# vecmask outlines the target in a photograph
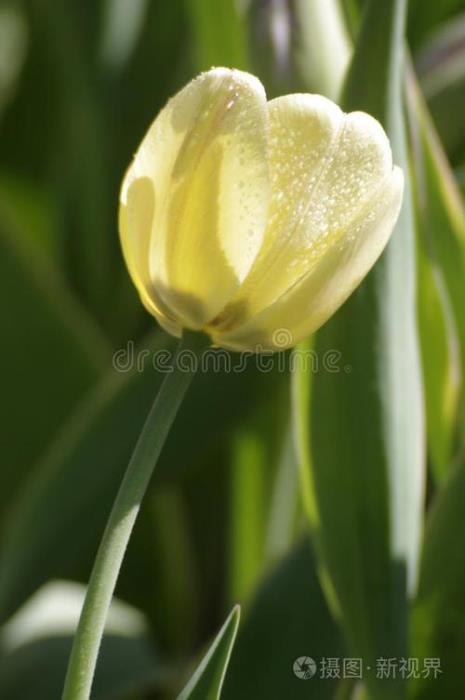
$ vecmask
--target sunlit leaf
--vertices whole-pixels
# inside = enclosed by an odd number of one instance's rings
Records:
[[[270,466],[266,456],[264,441],[253,430],[240,432],[233,441],[231,473],[231,561],[230,582],[232,599],[242,599],[252,590],[260,571],[263,560],[265,515],[266,477],[267,467]]]
[[[423,373],[427,427],[427,436],[430,455],[436,478],[441,479],[446,473],[449,467],[453,451],[453,443],[456,424],[460,382],[460,370],[458,362],[458,342],[449,301],[440,270],[436,269],[424,248],[424,241],[419,240],[417,256],[418,270],[418,314]]]
[[[279,460],[286,436],[287,408],[287,400],[288,386],[284,383],[282,396],[276,395],[273,403],[269,403],[261,412],[239,427],[232,437],[231,445],[230,494],[230,520],[229,524],[231,560],[229,566],[230,590],[230,600],[245,602],[254,589],[267,556],[266,545],[266,532],[273,484],[279,465]],[[286,493],[276,494],[275,498],[286,498]],[[288,467],[295,468],[293,463]]]
[[[465,372],[465,318],[463,312],[463,300],[465,272],[465,208],[446,157],[438,139],[413,73],[408,71],[407,89],[412,148],[412,161],[415,180],[415,200],[419,238],[419,288],[418,303],[425,385],[425,393],[428,427],[428,441],[437,477],[444,473],[452,458],[453,441],[456,424],[460,384]]]
[[[341,3],[336,0],[297,0],[295,7],[297,25],[296,56],[307,91],[324,94],[332,99],[337,99],[341,88],[342,79],[347,68],[351,52],[350,40],[342,15]]]
[[[407,183],[401,215],[386,251],[366,280],[336,315],[317,335],[315,349],[321,359],[331,350],[341,353],[343,368],[337,374],[322,370],[313,377],[311,439],[305,449],[311,449],[311,484],[313,480],[319,548],[336,598],[335,611],[339,608],[352,654],[363,657],[366,664],[381,656],[401,656],[407,654],[407,594],[415,585],[423,496],[423,422],[419,360],[416,328],[414,238],[401,100],[404,2],[392,0],[384,3],[369,0],[343,93],[343,108],[366,110],[382,121],[391,139],[395,162],[403,167]],[[371,698],[401,698],[404,692],[401,681],[379,680],[372,673],[365,678]],[[302,375],[295,381],[306,382]],[[305,385],[296,391],[305,392]]]
[[[276,472],[274,476],[271,493],[266,538],[266,558],[268,562],[273,562],[282,557],[289,549],[291,544],[294,540],[296,530],[300,524],[301,506],[301,500],[298,485],[298,463],[295,451],[295,443],[290,425],[280,447]]]

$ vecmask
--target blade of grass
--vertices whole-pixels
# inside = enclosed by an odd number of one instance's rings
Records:
[[[240,616],[240,606],[235,606],[190,680],[176,700],[219,700],[238,629]]]

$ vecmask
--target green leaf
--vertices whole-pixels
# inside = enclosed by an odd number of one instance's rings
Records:
[[[465,272],[465,210],[451,170],[435,132],[413,72],[408,71],[407,90],[412,147],[412,161],[415,186],[414,190],[418,232],[418,306],[427,420],[429,449],[436,477],[441,478],[445,473],[453,456],[453,440],[456,427],[461,378],[465,375],[465,319],[462,312]]]
[[[459,339],[462,370],[465,371],[465,319],[462,311],[463,283],[465,272],[465,205],[451,168],[413,74],[409,72],[407,84],[408,103],[412,133],[413,155],[419,211],[421,218],[422,235],[433,259],[440,267],[452,306]]]
[[[458,364],[458,344],[456,331],[449,300],[442,275],[424,249],[424,241],[419,240],[417,252],[418,274],[418,313],[426,415],[428,448],[431,461],[436,479],[441,480],[447,472],[451,462],[453,451],[453,440],[455,433],[460,385],[460,372]]]
[[[235,606],[205,655],[188,684],[179,695],[177,700],[219,700],[238,629],[240,616],[240,606]]]
[[[309,540],[305,537],[269,571],[254,595],[238,636],[236,647],[224,688],[224,700],[235,700],[239,698],[291,698],[295,700],[313,697],[323,700],[333,698],[337,682],[333,679],[321,678],[319,673],[306,683],[293,674],[293,663],[301,656],[310,656],[319,665],[323,657],[344,657],[340,629],[331,616],[320,586]]]
[[[263,560],[264,548],[265,505],[268,462],[263,437],[250,429],[242,431],[233,439],[231,473],[231,517],[230,533],[231,544],[230,583],[231,591],[229,596],[233,599],[244,599],[253,589],[260,571]]]
[[[230,583],[230,599],[245,601],[250,593],[254,590],[265,560],[266,528],[273,481],[278,467],[279,458],[287,432],[286,427],[288,420],[288,388],[287,383],[282,387],[283,391],[259,413],[253,416],[232,435],[230,451],[231,457],[229,490],[230,494],[230,515],[229,519],[230,549],[229,579]]]
[[[97,379],[102,371],[110,354],[106,340],[67,289],[48,260],[40,258],[25,242],[25,237],[9,220],[4,211],[0,207],[0,308],[3,338],[0,351],[0,360],[3,368],[2,395],[5,411],[2,421],[3,440],[2,451],[4,462],[0,482],[0,508],[11,500],[17,487],[52,436],[74,407],[76,402]]]
[[[297,25],[296,50],[296,58],[306,87],[309,92],[315,92],[323,94],[331,99],[335,100],[340,92],[342,80],[350,58],[351,48],[347,30],[343,20],[341,3],[337,0],[296,0],[295,9]]]
[[[465,487],[465,463],[462,459],[461,464],[450,473],[434,502],[428,519],[423,548],[418,594],[413,612],[412,635],[412,655],[422,658],[439,658],[442,670],[438,678],[424,678],[414,682],[411,697],[420,700],[441,700],[445,698],[457,698],[465,696],[465,676],[463,672],[463,651],[465,643],[465,600],[463,594],[465,583],[465,550],[463,546]]]
[[[343,93],[343,106],[345,110],[362,109],[376,116],[384,125],[391,139],[395,162],[403,167],[406,183],[402,210],[388,248],[366,280],[336,315],[317,333],[315,349],[318,358],[335,349],[340,352],[344,367],[338,374],[322,371],[314,375],[311,399],[311,430],[301,451],[312,451],[306,462],[312,472],[308,483],[314,484],[318,546],[335,596],[352,655],[362,657],[367,665],[384,656],[402,657],[407,654],[408,593],[415,585],[422,512],[424,469],[424,441],[422,395],[416,324],[414,234],[401,99],[405,1],[391,0],[381,3],[371,0],[366,5],[363,22]],[[366,679],[370,697],[380,699],[403,698],[405,693],[402,680],[379,680],[371,673]],[[304,372],[296,377],[297,406],[305,404],[306,378]]]
[[[295,452],[295,440],[289,425],[279,450],[277,466],[272,485],[266,535],[266,557],[268,562],[274,562],[283,556],[289,549],[295,538],[295,534],[300,525],[302,505],[299,490],[298,469],[297,458]]]
[[[245,24],[237,9],[237,3],[232,0],[189,0],[188,4],[193,32],[194,42],[194,51],[198,70],[207,70],[214,66],[220,65],[240,69],[247,69],[248,61],[246,46],[246,29]]]

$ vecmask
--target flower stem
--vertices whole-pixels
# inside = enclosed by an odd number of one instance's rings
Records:
[[[207,337],[198,333],[184,332],[178,347],[171,372],[166,375],[143,427],[115,501],[94,563],[69,662],[62,700],[88,700],[90,693],[96,664],[107,615],[123,559],[136,518],[160,453],[175,417],[197,368],[199,354],[207,345]],[[189,362],[180,362],[181,353],[189,354]]]

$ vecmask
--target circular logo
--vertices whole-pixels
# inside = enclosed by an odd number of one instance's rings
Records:
[[[317,668],[316,661],[312,658],[307,656],[303,656],[296,659],[293,665],[293,670],[296,677],[303,680],[307,680],[312,678],[316,674]]]
[[[293,345],[293,335],[288,329],[284,328],[279,328],[274,331],[272,337],[272,341],[278,350],[281,349],[286,349],[292,345]]]

